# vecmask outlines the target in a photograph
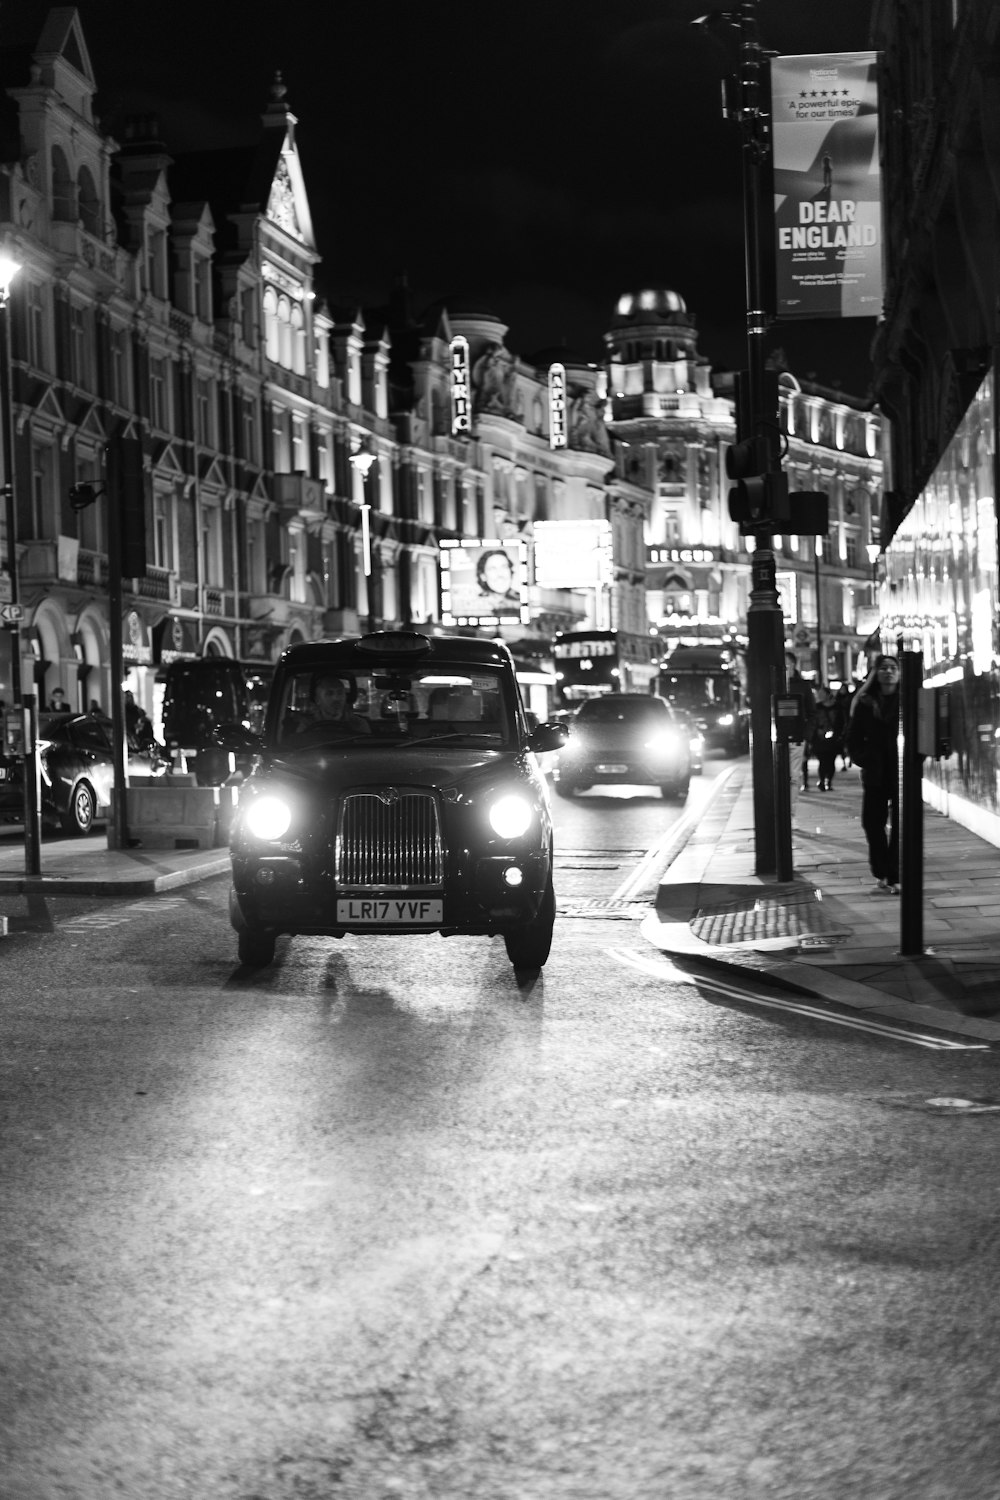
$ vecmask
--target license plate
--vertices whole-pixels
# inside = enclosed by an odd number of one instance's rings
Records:
[[[627,765],[614,763],[598,763],[595,768],[598,773],[603,774],[625,774],[628,769]]]
[[[439,898],[405,897],[369,898],[338,899],[336,905],[336,921],[345,925],[417,925],[438,926],[443,924],[443,901]]]
[[[4,766],[0,766],[0,782],[8,780],[8,769]]]

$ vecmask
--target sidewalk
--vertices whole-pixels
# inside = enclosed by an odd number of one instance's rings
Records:
[[[878,893],[868,867],[866,843],[860,822],[861,788],[858,770],[837,771],[831,792],[820,792],[811,773],[811,791],[799,793],[793,828],[793,881],[784,884],[754,875],[755,840],[750,762],[742,760],[720,776],[714,795],[660,880],[654,913],[642,923],[643,936],[664,952],[755,971],[836,1005],[1000,1045],[1000,850],[927,806],[924,810],[923,953],[901,956],[901,898]]]
[[[164,891],[230,871],[229,848],[167,850],[155,849],[108,850],[106,834],[102,831],[85,838],[55,842],[42,840],[40,856],[41,873],[37,876],[25,875],[25,849],[20,838],[0,840],[0,900],[4,895],[43,893],[47,894],[132,897]]]

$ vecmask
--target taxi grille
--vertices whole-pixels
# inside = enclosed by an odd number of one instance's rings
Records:
[[[410,889],[423,886],[440,886],[443,881],[443,851],[437,802],[433,796],[426,793],[400,793],[397,797],[368,793],[357,793],[346,796],[342,805],[335,871],[338,884],[352,888]]]

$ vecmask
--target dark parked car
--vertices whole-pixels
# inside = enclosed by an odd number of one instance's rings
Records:
[[[171,662],[161,671],[158,680],[163,682],[163,739],[175,769],[193,772],[199,785],[222,785],[235,770],[248,771],[250,762],[233,764],[232,757],[221,749],[215,738],[215,731],[221,724],[238,722],[252,728],[252,702],[247,670],[237,661],[220,656],[181,658]]]
[[[665,797],[686,797],[691,777],[691,750],[689,729],[663,699],[645,694],[611,694],[586,700],[570,718],[568,740],[559,752],[555,775],[556,792],[565,798],[598,784],[657,784]]]
[[[547,787],[536,756],[559,747],[565,732],[555,725],[529,727],[508,648],[492,641],[400,631],[289,647],[277,664],[261,736],[234,724],[219,731],[219,742],[230,752],[257,755],[254,771],[242,785],[231,837],[233,884],[230,912],[242,963],[261,967],[273,959],[276,937],[281,933],[322,935],[419,933],[503,935],[508,957],[517,968],[539,968],[549,954],[555,913],[552,824]]]
[[[40,715],[38,745],[41,774],[41,808],[43,823],[61,826],[66,833],[87,835],[96,821],[107,816],[112,798],[113,780],[112,721],[101,714],[44,714]],[[24,806],[24,763],[22,757],[0,754],[0,821],[22,822]],[[161,775],[168,767],[155,744],[146,750],[128,749],[129,775]]]

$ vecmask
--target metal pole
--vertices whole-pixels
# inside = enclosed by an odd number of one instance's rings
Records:
[[[112,437],[108,451],[107,476],[109,643],[111,686],[112,747],[113,765],[112,810],[107,837],[109,849],[120,850],[129,848],[127,821],[126,738],[123,691],[123,597],[121,521],[123,472],[118,437]]]
[[[751,744],[756,874],[792,870],[790,799],[775,795],[776,775],[783,774],[781,757],[774,754],[772,739],[772,694],[784,690],[784,630],[776,582],[775,557],[770,534],[758,535],[751,563],[751,596],[748,611],[748,684],[751,714]],[[766,424],[776,429],[778,413],[765,410],[765,362],[764,339],[767,325],[761,245],[761,208],[762,172],[771,150],[760,102],[760,71],[762,60],[757,21],[757,0],[740,0],[740,115],[742,142],[748,362],[748,403],[755,432]]]
[[[902,737],[902,753],[900,758],[899,841],[901,894],[900,899],[900,951],[903,956],[921,955],[924,951],[923,924],[923,870],[924,860],[922,778],[922,757],[918,748],[919,704],[923,678],[922,652],[905,650],[900,657],[900,729]]]
[[[3,418],[5,521],[6,531],[6,561],[9,578],[10,604],[19,606],[19,587],[16,545],[15,465],[15,437],[11,382],[11,351],[9,321],[9,291],[5,289],[0,292],[0,400]],[[14,708],[20,705],[22,692],[21,677],[21,645],[19,619],[15,618],[7,626],[10,637],[11,665],[11,689]]]
[[[825,685],[826,673],[826,665],[823,654],[822,622],[821,607],[821,573],[820,569],[821,549],[822,545],[820,539],[816,538],[814,542],[814,562],[816,605],[817,677],[817,683],[821,686]]]
[[[15,459],[15,429],[12,394],[10,321],[9,316],[9,286],[0,291],[0,405],[3,423],[6,559],[9,582],[10,603],[14,608],[14,617],[8,624],[11,664],[11,690],[14,707],[23,709],[23,816],[25,873],[31,877],[41,874],[41,834],[37,699],[34,694],[23,695],[22,680],[19,580],[16,545]]]
[[[40,765],[38,750],[38,699],[35,693],[22,694],[22,706],[24,745],[24,826],[25,872],[29,877],[41,874],[41,798]]]

